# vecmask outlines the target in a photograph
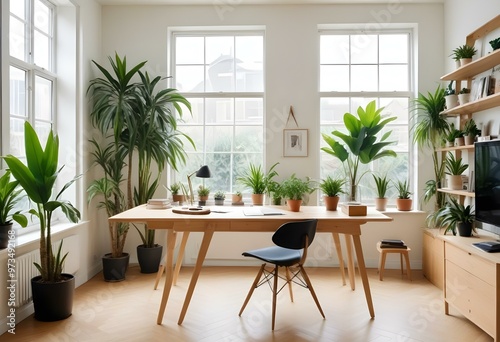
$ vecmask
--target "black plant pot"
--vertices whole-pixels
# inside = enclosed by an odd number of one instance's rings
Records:
[[[75,279],[73,275],[69,274],[62,274],[64,281],[53,283],[41,282],[41,276],[38,276],[31,279],[34,309],[34,318],[40,321],[56,321],[64,319],[71,316],[72,312],[75,283]]]
[[[467,223],[459,222],[457,224],[458,235],[464,237],[470,237],[472,234],[472,223],[468,222]]]
[[[105,255],[102,259],[103,267],[103,272],[104,280],[111,282],[116,282],[125,280],[125,276],[128,266],[130,257],[128,253],[123,253],[121,257],[116,258],[112,258],[110,253]]]
[[[8,247],[9,237],[8,231],[12,229],[13,223],[6,225],[0,225],[0,249],[3,249]]]
[[[140,265],[141,273],[154,273],[158,272],[159,266],[161,259],[163,246],[156,244],[155,243],[154,247],[148,248],[142,245],[137,246],[137,254],[139,265]]]

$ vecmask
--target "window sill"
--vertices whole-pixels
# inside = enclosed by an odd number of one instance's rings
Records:
[[[16,250],[22,248],[29,248],[32,244],[37,250],[40,237],[40,232],[37,228],[37,230],[24,234],[20,235],[16,235],[15,246]],[[71,231],[79,229],[82,225],[86,224],[86,221],[81,221],[77,224],[71,223],[57,223],[51,226],[52,232],[53,241],[57,241],[59,236],[64,235],[68,235]],[[0,250],[0,256],[7,253],[7,248]],[[30,248],[31,250],[34,248]]]

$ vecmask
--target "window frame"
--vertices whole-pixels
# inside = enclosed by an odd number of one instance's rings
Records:
[[[338,27],[334,25],[326,28],[319,28],[318,35],[319,56],[321,56],[321,35],[358,35],[363,34],[379,36],[385,34],[408,34],[408,40],[407,52],[408,58],[408,90],[404,91],[326,91],[321,89],[321,74],[320,70],[322,63],[318,56],[318,92],[320,105],[323,98],[347,98],[349,101],[349,106],[351,113],[355,113],[352,103],[354,99],[369,101],[375,99],[379,108],[381,99],[398,98],[403,98],[408,100],[408,107],[415,97],[416,82],[415,81],[415,51],[416,37],[415,30],[412,26],[397,28],[391,28],[365,31],[354,28]],[[408,149],[404,152],[395,152],[399,154],[405,153],[408,157],[407,165],[408,171],[407,177],[410,183],[410,191],[415,194],[414,174],[417,172],[415,160],[416,154],[411,144],[410,107],[408,108],[408,120],[405,126],[399,122],[395,121],[388,124],[386,128],[406,126],[408,134]],[[320,131],[327,126],[343,126],[342,122],[335,124],[323,124],[320,112]],[[373,204],[374,197],[364,195],[361,199],[364,203]],[[321,166],[325,160],[326,153],[321,152],[319,163]],[[352,65],[350,57],[348,62],[349,70],[349,80],[351,84],[351,77],[350,66]],[[390,208],[395,206],[395,199],[391,198],[389,204]],[[320,177],[327,177],[323,172],[323,168],[320,167]],[[379,72],[380,60],[372,65],[377,65],[377,72]],[[320,145],[324,147],[324,141],[320,134]],[[367,166],[369,170],[373,170],[373,162]],[[322,197],[319,193],[319,202],[322,202]],[[380,77],[377,86],[380,87]],[[379,46],[378,40],[376,45]]]

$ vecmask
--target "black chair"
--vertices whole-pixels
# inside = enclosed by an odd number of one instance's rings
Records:
[[[325,317],[310,280],[303,266],[306,259],[308,246],[312,243],[316,231],[317,219],[294,222],[289,222],[281,225],[273,235],[272,240],[277,246],[274,246],[245,252],[241,255],[259,259],[265,262],[260,268],[240,311],[238,316],[241,316],[255,289],[263,284],[267,283],[273,292],[272,313],[272,331],[275,326],[276,300],[277,295],[288,283],[291,301],[293,302],[292,282],[309,290],[323,318]],[[285,267],[286,278],[279,275],[278,267]],[[274,270],[266,270],[267,263],[274,264]],[[286,282],[278,289],[278,277]],[[290,267],[298,267],[290,274]],[[274,281],[271,288],[271,281],[274,277]]]

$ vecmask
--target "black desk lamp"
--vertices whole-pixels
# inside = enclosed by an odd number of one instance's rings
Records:
[[[196,177],[201,178],[209,178],[211,177],[211,173],[209,168],[206,164],[199,169],[200,170],[195,171],[187,176],[189,188],[190,190],[190,204],[193,205],[194,199],[193,189],[192,188],[191,177],[196,174]]]

